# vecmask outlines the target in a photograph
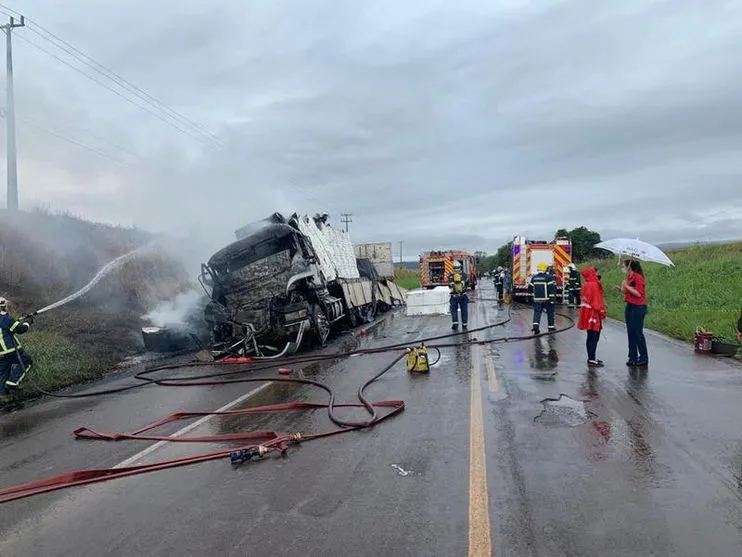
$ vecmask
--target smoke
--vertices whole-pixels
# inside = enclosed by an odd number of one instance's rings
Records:
[[[172,326],[187,327],[196,324],[200,324],[205,298],[204,293],[194,289],[178,295],[171,300],[161,303],[153,310],[141,318],[158,327]]]

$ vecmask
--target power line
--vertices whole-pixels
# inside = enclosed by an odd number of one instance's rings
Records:
[[[203,142],[207,140],[202,136],[195,135],[195,132],[182,128],[172,121],[167,119],[160,114],[142,105],[127,97],[120,92],[98,78],[87,73],[57,55],[25,37],[18,36],[25,42],[45,53],[89,79],[99,84],[133,105],[147,112],[177,130],[195,139]]]
[[[170,117],[191,128],[196,132],[223,146],[220,138],[197,123],[173,109],[139,87],[124,78],[109,68],[37,22],[33,19],[28,18],[29,30],[100,74],[111,80],[120,87],[130,92],[148,104],[165,113]],[[7,5],[0,3],[0,7],[12,13],[18,13]]]
[[[28,27],[30,31],[64,51],[74,58],[102,75],[109,78],[120,87],[130,92],[148,104],[164,112],[170,117],[194,131],[222,145],[221,141],[218,136],[210,132],[192,120],[181,114],[143,90],[125,79],[59,37],[34,22],[35,27],[42,30],[49,36],[56,40],[51,40],[34,27]]]
[[[44,126],[33,119],[22,115],[19,119],[44,132],[94,153],[117,163],[131,167],[131,163],[122,159],[117,158],[107,153],[61,133],[51,128]]]

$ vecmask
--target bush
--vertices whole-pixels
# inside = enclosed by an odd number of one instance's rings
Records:
[[[401,287],[409,290],[421,287],[419,272],[401,267],[396,267],[394,270],[394,282]]]

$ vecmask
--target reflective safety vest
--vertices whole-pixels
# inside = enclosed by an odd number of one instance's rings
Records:
[[[466,289],[466,285],[460,273],[454,273],[450,282],[449,285],[455,295],[460,295],[464,293]]]
[[[555,279],[552,275],[545,272],[540,272],[532,276],[531,286],[533,299],[534,302],[542,302],[553,301],[556,295],[556,283]]]
[[[28,324],[16,320],[6,313],[0,314],[0,356],[14,353],[17,348],[21,348],[21,344],[18,340],[16,334],[22,334],[27,332],[30,328]]]
[[[581,286],[581,277],[578,271],[572,271],[569,276],[568,286],[570,290],[579,290]]]

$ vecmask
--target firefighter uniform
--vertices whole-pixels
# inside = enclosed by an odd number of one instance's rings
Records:
[[[581,292],[581,276],[574,264],[569,264],[569,278],[567,286],[568,292],[568,307],[572,308],[581,306],[580,290]]]
[[[4,298],[0,298],[0,386],[7,390],[19,388],[19,384],[32,364],[32,359],[24,350],[16,335],[26,333],[30,327],[29,322],[22,323],[10,316],[7,312],[7,302]]]
[[[462,328],[466,329],[468,325],[468,297],[466,293],[467,287],[466,282],[458,266],[449,278],[450,298],[450,309],[452,320],[452,329],[455,330],[458,328],[458,319],[459,307],[461,311]]]
[[[505,273],[503,267],[498,267],[495,272],[494,279],[494,284],[496,291],[497,302],[503,302]]]
[[[533,332],[538,335],[540,328],[541,314],[546,310],[549,331],[555,330],[555,311],[554,304],[556,297],[556,281],[553,275],[548,273],[546,264],[542,263],[537,266],[538,273],[533,275],[529,289],[532,296],[534,312],[533,317]]]

